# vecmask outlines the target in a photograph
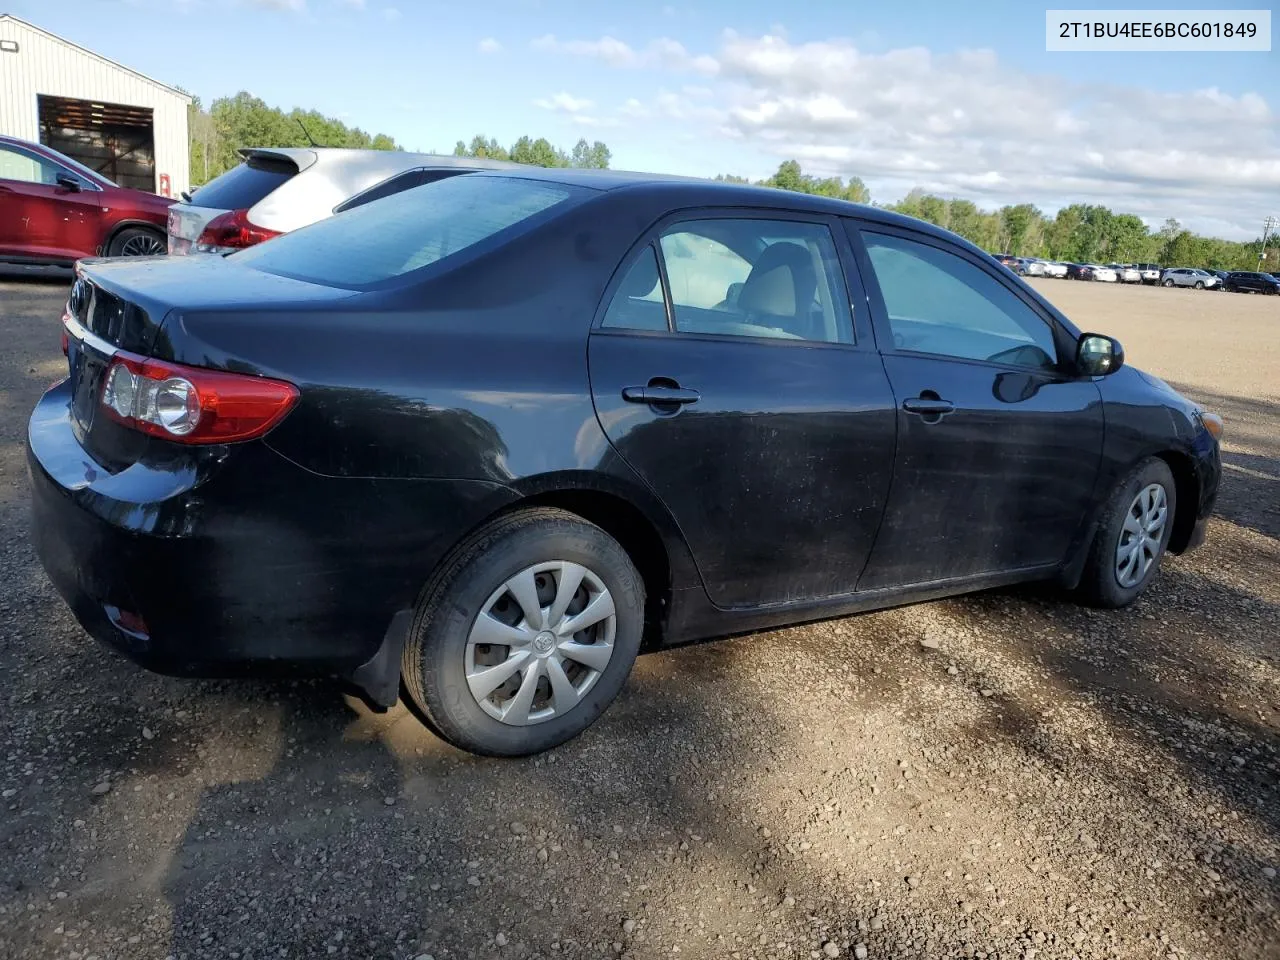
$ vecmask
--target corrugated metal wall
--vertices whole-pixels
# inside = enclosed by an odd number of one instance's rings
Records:
[[[39,141],[39,118],[37,96],[42,94],[153,108],[154,127],[157,186],[161,175],[168,174],[173,197],[189,188],[189,149],[186,100],[180,95],[73,46],[54,40],[16,20],[0,18],[0,39],[17,41],[18,53],[0,52],[0,133],[33,141]]]

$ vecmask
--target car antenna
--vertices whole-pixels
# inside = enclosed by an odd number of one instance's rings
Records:
[[[311,146],[315,147],[319,146],[311,135],[300,117],[296,117],[297,122],[302,129],[308,140]]]

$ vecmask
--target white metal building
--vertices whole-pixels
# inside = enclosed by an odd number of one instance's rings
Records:
[[[175,197],[189,188],[188,95],[10,15],[0,13],[0,134],[43,143],[98,171],[119,184]]]

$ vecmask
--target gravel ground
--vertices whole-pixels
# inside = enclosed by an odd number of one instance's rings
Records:
[[[327,684],[188,682],[147,675],[85,638],[47,583],[31,552],[21,446],[26,417],[39,391],[60,375],[57,321],[65,284],[30,280],[0,284],[0,791],[0,958],[536,957],[855,958],[1280,957],[1280,299],[1047,281],[1039,285],[1083,325],[1120,336],[1132,361],[1180,385],[1227,416],[1227,471],[1220,511],[1202,551],[1172,560],[1145,599],[1124,612],[1085,611],[1042,589],[996,592],[646,656],[605,718],[575,742],[537,760],[482,762],[441,745],[402,708],[375,716]]]

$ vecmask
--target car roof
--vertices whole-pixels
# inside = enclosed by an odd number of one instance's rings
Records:
[[[520,164],[492,159],[400,151],[377,150],[368,148],[306,147],[246,147],[237,151],[245,161],[251,157],[285,158],[293,162],[300,172],[315,167],[332,167],[347,166],[396,170],[410,169],[421,166],[443,168],[458,167],[471,170],[490,169],[520,169]]]
[[[649,191],[671,202],[672,206],[712,205],[726,207],[777,209],[808,213],[860,218],[890,226],[898,226],[959,244],[990,260],[992,255],[958,235],[930,223],[882,208],[839,199],[769,187],[677,175],[615,170],[565,168],[545,168],[520,165],[517,171],[481,171],[471,175],[477,177],[511,177],[576,186],[602,192],[619,191]]]

